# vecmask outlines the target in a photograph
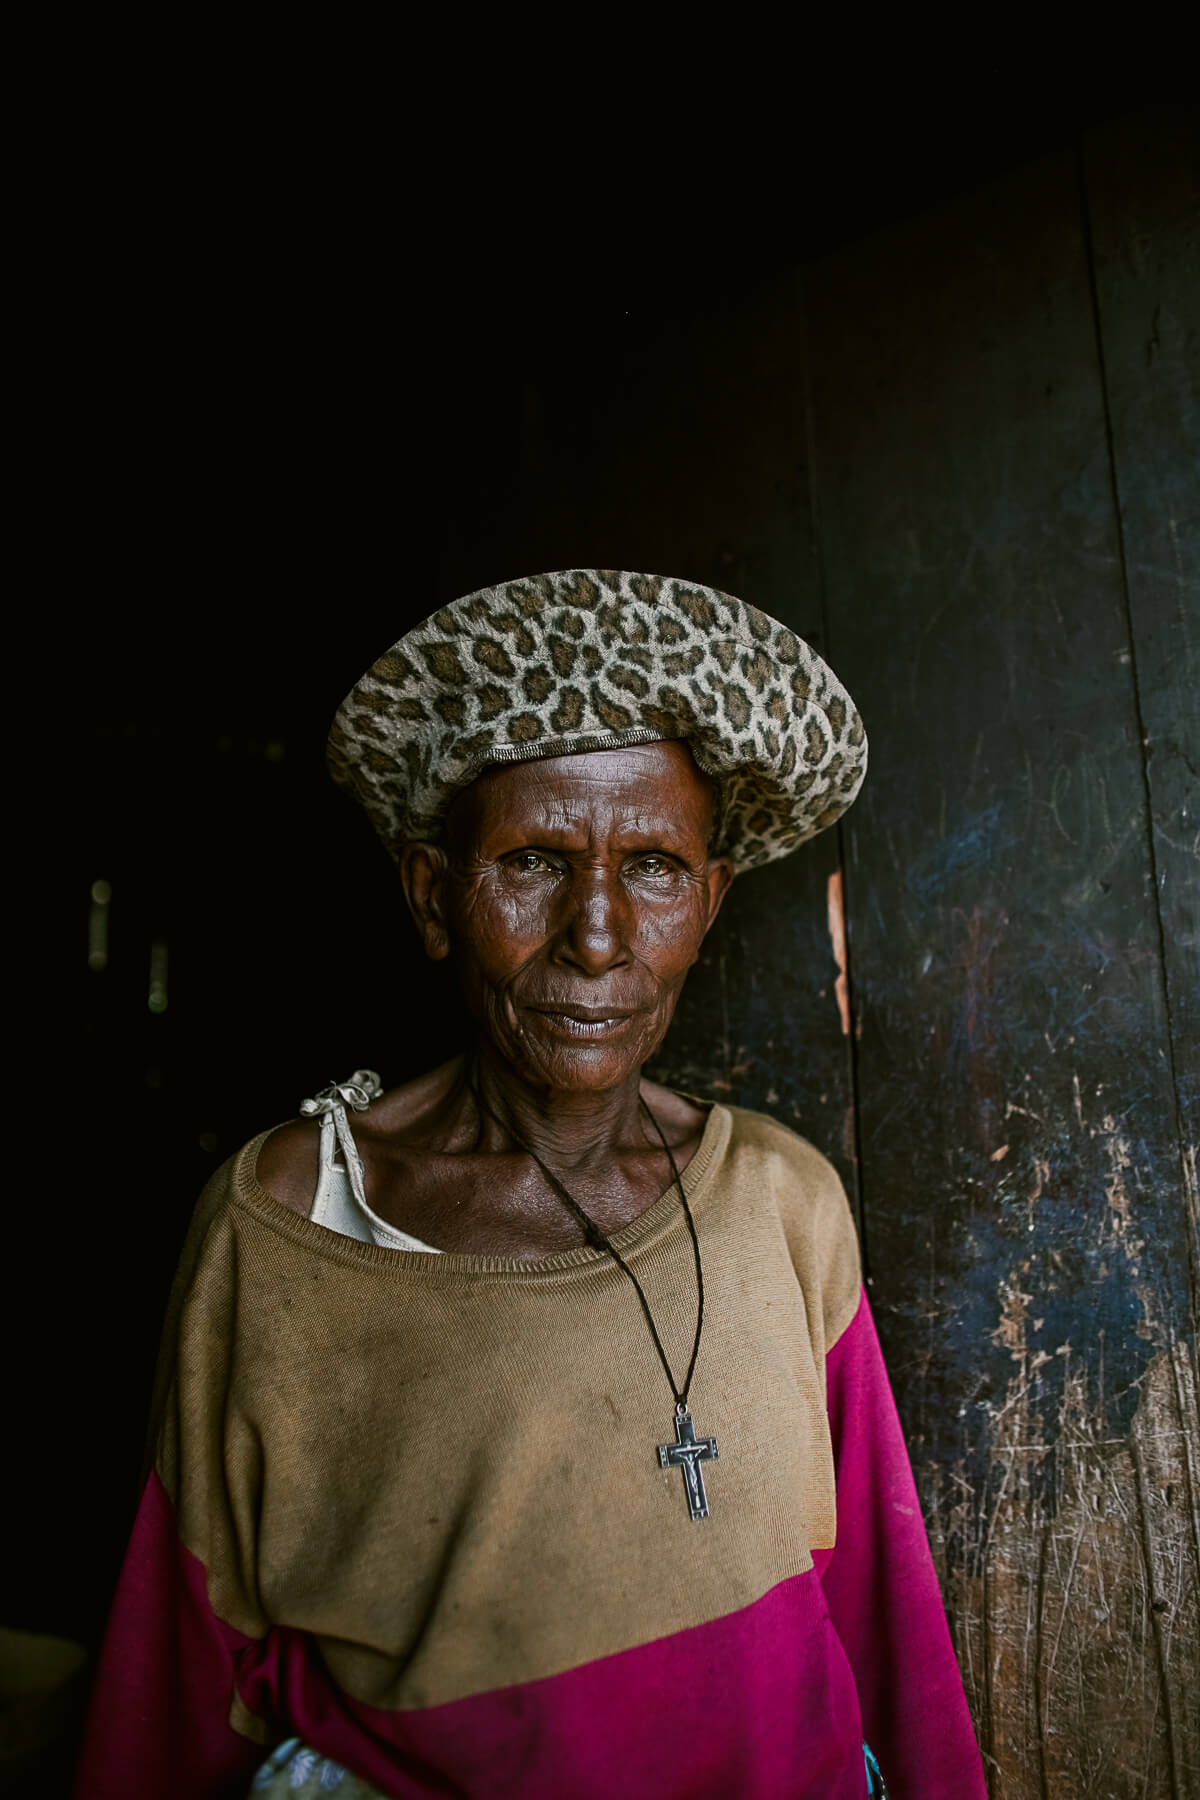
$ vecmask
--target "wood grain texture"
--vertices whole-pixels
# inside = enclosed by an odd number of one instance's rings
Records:
[[[1195,1385],[1189,1350],[1186,1225],[1138,712],[1077,162],[1064,154],[817,266],[808,279],[818,491],[834,663],[861,703],[872,741],[872,774],[848,821],[847,899],[858,1059],[863,1214],[875,1302],[994,1796],[1192,1795],[1198,1778]]]
[[[1170,1053],[1175,1079],[1192,1235],[1193,1297],[1200,1246],[1195,1157],[1200,1133],[1200,173],[1200,114],[1163,107],[1094,132],[1085,149],[1086,202],[1090,221],[1098,334],[1102,353],[1153,837],[1152,842],[1167,994]]]

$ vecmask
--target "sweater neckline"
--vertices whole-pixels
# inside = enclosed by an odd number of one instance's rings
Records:
[[[296,1213],[272,1197],[257,1180],[256,1167],[260,1149],[277,1125],[262,1131],[235,1156],[231,1172],[232,1201],[272,1229],[300,1243],[328,1261],[363,1264],[400,1275],[424,1277],[431,1281],[478,1279],[529,1281],[556,1280],[618,1267],[606,1251],[584,1246],[538,1258],[517,1258],[456,1252],[413,1251],[349,1238]],[[716,1101],[710,1107],[697,1149],[680,1176],[692,1213],[700,1213],[733,1131],[731,1109]],[[629,1225],[610,1239],[626,1260],[647,1249],[685,1219],[674,1181]]]

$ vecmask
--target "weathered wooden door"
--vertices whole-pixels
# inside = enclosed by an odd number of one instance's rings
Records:
[[[1194,1347],[1200,779],[1200,441],[1197,399],[1200,256],[1185,134],[1158,117],[1097,134],[1081,158],[1045,161],[960,204],[814,268],[807,286],[821,539],[831,651],[873,727],[873,776],[844,833],[859,1160],[865,1255],[994,1795],[1195,1795],[1200,1779],[1198,1448]]]

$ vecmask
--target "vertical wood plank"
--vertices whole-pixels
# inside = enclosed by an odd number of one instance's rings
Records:
[[[873,1293],[994,1796],[1191,1794],[1196,1777],[1196,1550],[1191,1528],[1195,1391],[1187,1340],[1186,1236],[1140,737],[1076,160],[1061,155],[819,265],[809,279],[818,488],[834,662],[860,700],[872,742],[872,773],[847,822],[849,921],[859,1055],[863,1208]]]
[[[1092,134],[1086,146],[1086,192],[1092,238],[1095,286],[1153,834],[1153,849],[1168,999],[1171,1056],[1175,1075],[1193,1235],[1193,1277],[1200,1254],[1196,1161],[1200,1122],[1200,175],[1200,122],[1181,106],[1136,115]]]

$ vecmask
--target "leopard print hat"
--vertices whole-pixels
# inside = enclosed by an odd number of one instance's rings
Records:
[[[698,765],[719,780],[722,798],[717,848],[743,870],[782,857],[835,821],[851,805],[866,772],[867,744],[862,722],[848,694],[821,657],[786,627],[736,598],[690,582],[627,572],[571,569],[512,581],[458,598],[403,636],[373,664],[338,708],[327,746],[331,774],[360,801],[393,856],[411,839],[436,840],[451,798],[490,765],[668,739],[686,740]]]

